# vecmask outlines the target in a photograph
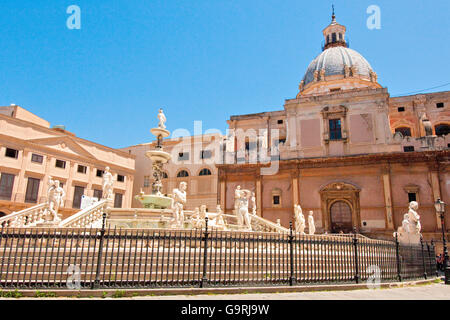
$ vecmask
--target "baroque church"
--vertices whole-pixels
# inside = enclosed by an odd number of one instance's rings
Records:
[[[434,201],[439,198],[450,204],[449,148],[450,144],[450,91],[399,97],[391,97],[387,89],[379,83],[377,74],[368,61],[359,53],[349,47],[346,38],[346,27],[338,23],[333,13],[331,22],[323,31],[324,41],[323,50],[309,65],[299,85],[299,91],[296,97],[285,101],[284,110],[233,116],[227,121],[231,132],[252,130],[258,133],[256,137],[249,135],[228,137],[224,164],[217,164],[217,199],[226,213],[232,213],[234,208],[234,191],[238,185],[255,193],[257,214],[288,227],[293,218],[293,206],[300,203],[304,213],[313,210],[318,233],[358,232],[374,238],[392,238],[392,234],[401,223],[410,201],[418,201],[424,239],[439,238],[441,223],[434,209]],[[251,152],[261,147],[260,139],[272,150],[276,149],[279,155],[278,169],[275,174],[264,174],[264,169],[271,165],[251,160]],[[450,219],[448,214],[446,224],[450,226]],[[277,135],[273,138],[270,133],[276,131]]]

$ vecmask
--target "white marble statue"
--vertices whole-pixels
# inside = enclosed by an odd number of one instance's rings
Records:
[[[113,186],[114,180],[113,176],[110,172],[110,168],[107,166],[103,174],[102,179],[103,179],[102,184],[102,191],[103,191],[102,195],[103,199],[112,200],[113,198]]]
[[[256,203],[256,197],[254,192],[252,192],[251,203],[252,201],[252,215],[256,215],[257,210]]]
[[[52,177],[49,177],[49,187],[47,192],[47,196],[48,210],[51,213],[53,222],[60,222],[61,220],[58,216],[58,211],[61,205],[62,207],[64,203],[65,192],[61,186],[59,180],[52,180]]]
[[[241,189],[240,185],[238,185],[235,190],[235,194],[234,200],[235,198],[234,204],[234,208],[237,214],[237,211],[240,205],[241,193]]]
[[[252,193],[248,190],[241,190],[239,185],[236,189],[235,192],[235,210],[237,217],[239,227],[243,228],[247,230],[252,230],[249,211],[248,210],[248,201],[251,194]]]
[[[181,227],[183,226],[184,218],[184,213],[183,209],[185,204],[186,204],[186,192],[187,186],[186,182],[180,182],[179,187],[174,189],[173,188],[173,192],[172,196],[174,200],[173,203],[173,222],[172,226],[175,227]]]
[[[218,230],[222,230],[224,231],[228,230],[225,223],[222,210],[220,205],[219,203],[216,207],[216,216],[215,221],[216,227]]]
[[[313,211],[309,211],[308,220],[309,235],[314,235],[315,233],[316,227],[315,229],[315,224],[314,220]]]
[[[158,115],[159,122],[158,125],[159,128],[164,129],[166,128],[165,124],[166,120],[166,118],[164,114],[162,109],[160,107]]]
[[[199,207],[195,207],[194,212],[191,216],[190,220],[193,228],[201,229],[203,226],[204,222],[204,218],[202,219],[200,215],[200,212]]]
[[[294,205],[295,224],[295,230],[301,234],[305,234],[304,229],[305,231],[305,218],[302,212],[302,209],[300,205],[298,204],[299,205]]]
[[[417,211],[418,209],[418,203],[415,201],[410,201],[408,213],[404,214],[404,218],[402,222],[402,226],[398,228],[397,232],[399,237],[399,242],[409,244],[417,244],[420,242],[421,230],[420,216]]]

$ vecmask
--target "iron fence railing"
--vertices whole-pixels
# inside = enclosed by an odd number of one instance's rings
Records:
[[[420,246],[402,246],[396,241],[386,241],[361,238],[355,235],[347,237],[329,235],[325,236],[300,235],[293,232],[285,233],[243,232],[207,230],[111,229],[99,228],[90,228],[5,228],[1,229],[0,246],[0,288],[65,288],[69,287],[92,288],[188,287],[266,285],[290,285],[324,283],[358,283],[377,276],[382,281],[394,281],[436,276],[436,267],[433,244],[423,242]]]

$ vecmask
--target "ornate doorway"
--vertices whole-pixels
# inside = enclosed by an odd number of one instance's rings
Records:
[[[333,182],[323,187],[319,192],[321,196],[323,231],[334,233],[338,233],[342,231],[345,233],[352,232],[355,227],[357,232],[359,232],[361,224],[360,213],[360,203],[359,196],[360,188],[348,182]]]
[[[350,206],[346,202],[342,201],[337,201],[332,204],[330,208],[331,228],[331,233],[340,233],[341,231],[344,233],[349,233],[353,230],[352,219],[352,212]]]

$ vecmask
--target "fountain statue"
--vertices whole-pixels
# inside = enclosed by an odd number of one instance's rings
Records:
[[[113,198],[113,187],[114,179],[111,173],[110,172],[110,168],[107,166],[102,176],[102,197],[103,199],[112,200]]]
[[[179,187],[180,188],[177,188],[173,189],[173,193],[172,198],[173,196],[173,214],[172,227],[182,228],[183,227],[184,219],[184,206],[186,203],[186,192],[187,186],[186,182],[180,182]]]
[[[58,223],[62,220],[58,216],[58,211],[60,206],[63,206],[64,202],[65,192],[61,186],[59,180],[53,180],[50,175],[48,184],[49,186],[47,193],[47,198],[48,208],[46,209],[47,213],[43,215],[46,217],[46,222]],[[47,217],[51,214],[51,218]]]
[[[238,185],[235,191],[235,215],[236,213],[239,228],[243,228],[243,229],[251,231],[252,230],[249,211],[248,210],[248,200],[252,193],[248,190],[242,189]]]
[[[403,244],[420,244],[421,230],[420,216],[417,211],[418,209],[418,203],[415,201],[410,201],[408,213],[404,214],[404,218],[402,222],[402,226],[398,228],[397,233],[399,242]]]
[[[165,125],[166,119],[162,109],[159,109],[158,118],[159,122],[157,127],[150,130],[152,134],[156,136],[157,142],[155,149],[146,152],[146,156],[152,160],[152,167],[154,180],[152,184],[152,192],[150,195],[141,193],[134,197],[141,202],[145,208],[150,208],[163,209],[172,207],[173,198],[163,195],[161,191],[162,189],[162,181],[161,181],[163,172],[162,169],[164,164],[165,164],[171,159],[171,155],[163,150],[162,142],[163,138],[168,137],[170,134]]]
[[[309,235],[314,235],[315,233],[316,227],[315,229],[315,224],[314,220],[313,211],[309,211],[308,222],[309,231]]]
[[[304,215],[303,215],[301,206],[298,204],[296,205],[294,205],[295,225],[295,231],[303,235],[304,233],[305,235],[304,229],[305,231],[305,220]]]

